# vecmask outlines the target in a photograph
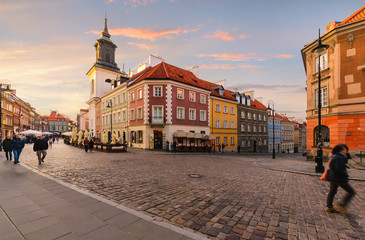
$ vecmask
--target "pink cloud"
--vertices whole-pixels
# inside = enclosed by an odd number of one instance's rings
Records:
[[[151,41],[155,41],[158,37],[159,38],[171,39],[173,35],[178,35],[181,33],[187,33],[195,31],[197,31],[197,29],[183,29],[179,28],[175,29],[157,30],[150,30],[142,28],[138,29],[134,28],[116,28],[114,29],[109,29],[109,33],[112,35],[117,36],[124,36],[132,38],[141,39],[146,39]],[[102,32],[98,31],[92,30],[88,32],[85,33],[101,34],[100,33]]]
[[[154,47],[155,46],[150,45],[146,43],[139,43],[131,42],[127,42],[127,44],[136,46],[141,49],[148,50]]]
[[[234,38],[230,33],[221,31],[220,30],[216,30],[218,31],[215,31],[213,35],[206,35],[202,37],[205,38],[216,38],[229,41],[234,41]]]
[[[144,7],[157,1],[158,0],[126,0],[124,3],[125,6],[129,5],[134,8],[138,6],[144,6]]]
[[[241,53],[222,53],[220,54],[199,54],[198,57],[212,57],[218,59],[216,60],[225,61],[241,61],[251,59],[257,59],[257,57],[247,56]]]
[[[240,39],[244,39],[248,37],[246,35],[241,33],[239,36]]]
[[[201,65],[200,64],[199,69],[238,69],[247,68],[251,69],[256,68],[261,68],[260,66],[256,66],[247,64],[235,65],[227,64],[217,65],[219,64],[215,64],[211,65]],[[191,66],[187,68],[190,69],[194,66]]]
[[[283,59],[293,58],[294,56],[295,55],[287,54],[268,54],[267,56],[271,58],[285,58]]]

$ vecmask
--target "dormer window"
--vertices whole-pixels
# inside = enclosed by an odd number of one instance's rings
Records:
[[[224,92],[223,89],[219,89],[219,94],[222,95],[223,95]]]

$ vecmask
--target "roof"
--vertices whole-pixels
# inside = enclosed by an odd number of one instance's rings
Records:
[[[235,97],[231,95],[233,92],[228,90],[224,90],[223,96],[219,94],[219,92],[212,88],[220,86],[220,85],[209,82],[198,78],[190,71],[168,64],[166,62],[162,62],[157,65],[153,67],[149,67],[142,71],[132,76],[128,83],[128,87],[144,80],[171,80],[186,84],[207,90],[211,91],[211,94],[215,96],[224,98],[236,101]]]
[[[259,101],[255,99],[256,100],[252,101],[251,106],[253,106],[255,108],[259,109],[267,111],[265,110],[268,108]]]
[[[365,6],[362,7],[347,18],[340,23],[339,25],[342,25],[357,21],[364,19],[365,19]]]
[[[64,119],[64,121],[70,121],[70,119],[68,117],[58,113],[56,111],[52,111],[50,115],[48,116],[39,116],[42,118],[47,118],[48,121],[57,121],[58,119],[62,120],[60,119]]]

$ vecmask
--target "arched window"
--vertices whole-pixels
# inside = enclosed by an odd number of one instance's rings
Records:
[[[321,125],[322,142],[322,146],[325,147],[329,147],[330,145],[330,132],[328,127],[323,125]],[[319,130],[318,126],[314,128],[314,145],[317,146],[318,146],[319,142],[318,141],[319,134]]]

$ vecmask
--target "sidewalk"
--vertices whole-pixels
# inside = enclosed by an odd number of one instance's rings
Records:
[[[15,165],[2,157],[0,164],[0,231],[2,240],[24,239],[45,240],[55,239],[66,240],[76,239],[93,240],[158,240],[167,239],[180,240],[197,239],[207,239],[203,237],[174,226],[154,220],[150,217],[94,195],[77,189],[72,186],[34,172],[19,164]]]
[[[274,170],[297,173],[317,176],[321,176],[323,173],[315,173],[315,169],[316,163],[312,160],[308,160],[304,157],[303,157],[298,154],[282,154],[274,159],[270,158],[263,159],[258,156],[254,163],[257,166],[266,168]],[[350,169],[347,170],[350,180],[365,181],[365,170],[362,168],[355,168],[355,164],[354,160],[350,160],[348,165],[350,165]],[[327,161],[322,164],[326,167],[327,165]]]

